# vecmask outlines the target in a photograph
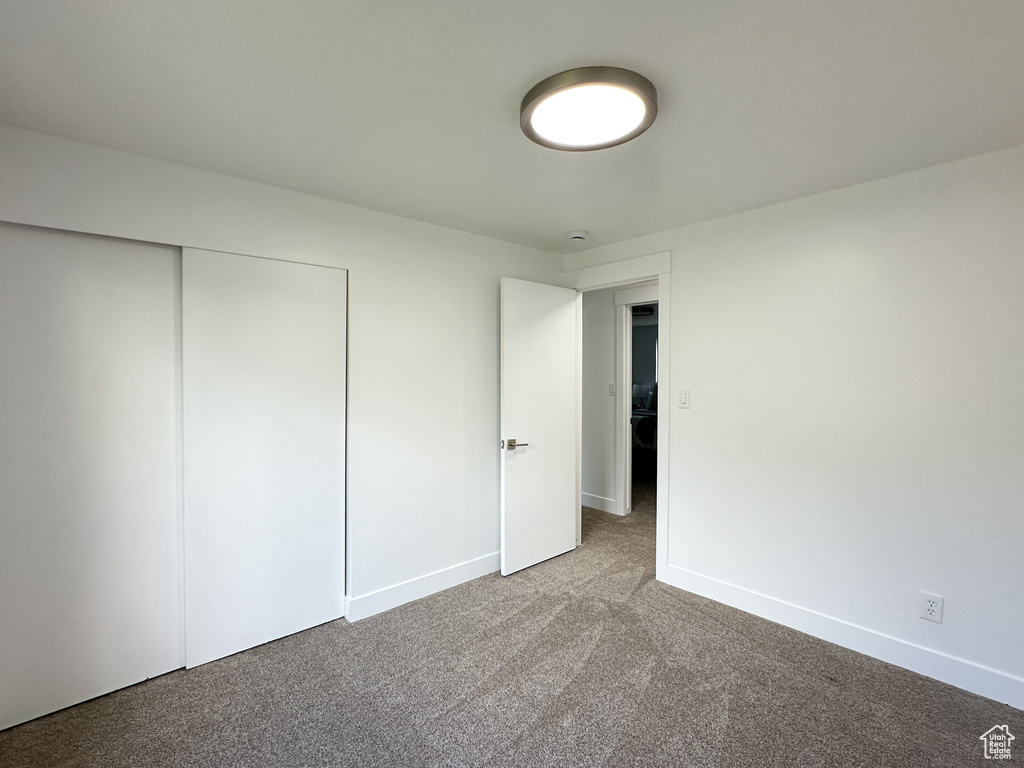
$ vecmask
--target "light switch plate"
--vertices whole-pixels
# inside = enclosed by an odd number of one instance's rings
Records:
[[[680,389],[678,397],[678,407],[683,408],[690,408],[690,390],[686,389]]]

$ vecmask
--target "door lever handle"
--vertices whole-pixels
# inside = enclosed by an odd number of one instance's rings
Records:
[[[527,443],[517,442],[517,439],[510,439],[506,441],[507,445],[507,450],[513,451],[518,447],[522,447],[530,445]]]

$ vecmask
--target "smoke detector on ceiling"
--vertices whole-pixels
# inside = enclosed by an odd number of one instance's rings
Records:
[[[586,240],[589,234],[586,230],[576,230],[568,232],[568,240],[573,243],[582,242]]]

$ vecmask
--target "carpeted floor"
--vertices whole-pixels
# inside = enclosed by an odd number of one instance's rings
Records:
[[[576,551],[507,578],[488,576],[355,624],[338,621],[190,671],[175,672],[0,733],[0,766],[91,766],[137,768],[148,766],[359,766],[495,766],[791,767],[798,766],[962,766],[985,763],[979,736],[997,723],[1024,738],[1024,713],[655,582],[653,492],[637,490],[634,515],[623,518],[585,509],[583,545]]]

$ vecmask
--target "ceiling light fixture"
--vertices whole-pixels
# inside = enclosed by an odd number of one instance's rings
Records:
[[[653,84],[644,77],[632,71],[614,67],[597,66],[573,69],[555,75],[540,82],[527,93],[522,102],[520,124],[525,135],[538,144],[559,150],[584,151],[607,148],[627,142],[646,131],[657,115],[657,95]]]

